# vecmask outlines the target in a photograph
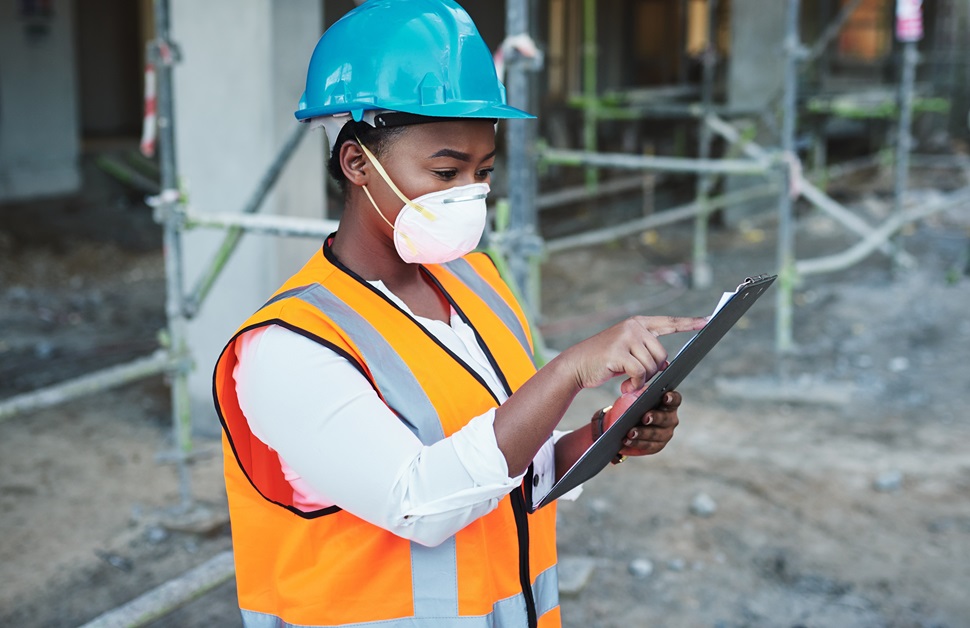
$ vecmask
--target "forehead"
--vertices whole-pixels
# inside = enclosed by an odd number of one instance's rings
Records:
[[[475,156],[483,156],[495,151],[495,126],[492,120],[454,120],[406,126],[406,132],[400,135],[392,148],[395,152],[403,148],[410,151],[427,152],[428,156],[440,149],[446,148],[460,151]]]

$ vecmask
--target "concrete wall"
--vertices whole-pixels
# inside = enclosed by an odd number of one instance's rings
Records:
[[[296,122],[292,115],[304,86],[306,65],[322,29],[321,3],[317,0],[246,0],[172,0],[172,37],[182,48],[183,62],[176,67],[175,116],[178,168],[187,187],[192,207],[200,211],[234,212],[240,210]],[[189,385],[196,431],[216,434],[219,428],[211,402],[211,374],[215,359],[235,329],[291,274],[321,245],[319,241],[279,240],[266,236],[246,235],[198,316],[189,325],[189,343],[197,366]],[[322,131],[307,136],[262,212],[315,217],[322,217],[324,176]],[[224,231],[195,231],[186,235],[186,283],[191,287],[224,236]]]
[[[81,184],[78,163],[79,143],[77,94],[74,58],[73,2],[58,2],[52,16],[24,16],[18,2],[1,2],[0,7],[0,202],[75,192]]]

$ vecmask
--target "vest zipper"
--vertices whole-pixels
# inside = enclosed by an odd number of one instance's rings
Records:
[[[511,491],[511,503],[514,515],[518,538],[520,583],[525,601],[529,628],[537,628],[537,610],[531,583],[529,552],[529,527],[527,510],[523,495],[523,486]]]

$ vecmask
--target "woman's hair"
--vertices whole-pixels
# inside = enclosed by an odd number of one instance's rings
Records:
[[[358,140],[365,145],[376,157],[380,158],[384,156],[389,141],[403,132],[408,127],[404,126],[381,127],[377,128],[364,122],[351,121],[344,125],[339,133],[327,165],[328,170],[330,174],[338,184],[345,195],[348,191],[347,181],[340,164],[340,151],[345,142]]]

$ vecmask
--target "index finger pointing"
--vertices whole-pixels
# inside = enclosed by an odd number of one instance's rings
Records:
[[[701,329],[708,323],[708,318],[704,317],[682,317],[660,316],[638,316],[637,319],[654,335],[658,336],[681,332],[696,331]]]

